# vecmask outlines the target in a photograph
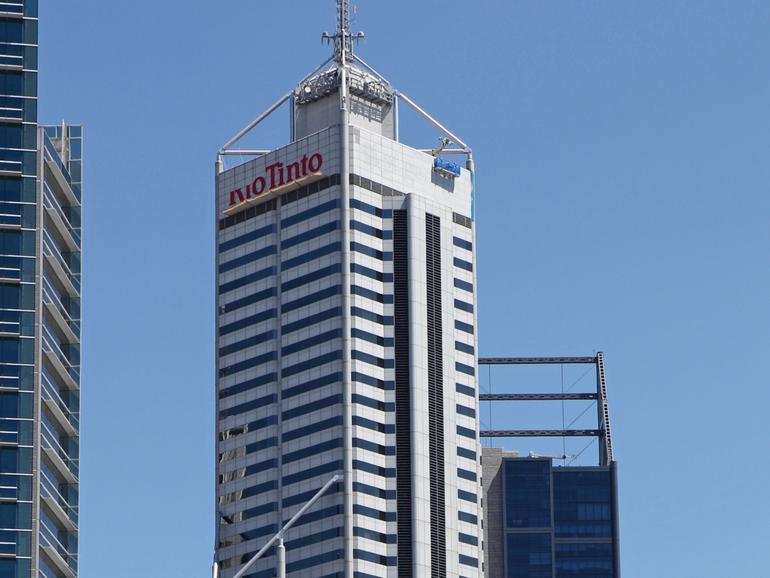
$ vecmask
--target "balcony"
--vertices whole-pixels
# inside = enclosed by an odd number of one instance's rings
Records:
[[[45,405],[53,416],[58,424],[71,438],[79,435],[79,414],[71,411],[69,407],[60,396],[56,389],[44,373],[42,376],[42,399]]]
[[[69,552],[58,540],[55,535],[47,525],[41,521],[40,524],[40,544],[44,552],[54,565],[60,571],[69,578],[77,578],[77,554]]]
[[[76,196],[71,187],[70,183],[72,179],[67,168],[61,159],[58,152],[48,136],[44,132],[42,136],[44,145],[43,151],[46,164],[55,179],[59,184],[61,189],[69,201],[69,205],[79,207],[80,205],[80,199]]]
[[[81,240],[80,235],[71,225],[69,217],[60,204],[48,184],[44,182],[43,187],[44,191],[43,202],[47,215],[55,225],[65,243],[70,251],[75,252],[80,251],[80,244]]]
[[[69,455],[56,440],[55,436],[45,424],[42,424],[41,446],[45,454],[49,459],[55,468],[68,483],[73,484],[78,483],[78,479],[79,469],[76,460],[71,459]]]
[[[62,285],[71,297],[79,297],[80,285],[80,281],[79,276],[72,272],[68,264],[46,231],[44,232],[43,239],[43,254]]]
[[[58,491],[55,484],[44,474],[41,474],[41,497],[59,522],[69,531],[77,531],[78,527],[77,523],[78,519],[78,515],[77,508],[72,506]]]
[[[51,315],[57,326],[62,332],[70,343],[76,344],[80,342],[80,325],[79,320],[73,319],[70,314],[67,307],[60,301],[49,281],[44,278],[43,283],[42,300]]]
[[[58,374],[69,388],[75,390],[79,389],[80,376],[79,371],[79,365],[74,365],[57,344],[55,340],[47,328],[43,325],[42,340],[42,348],[44,353]]]

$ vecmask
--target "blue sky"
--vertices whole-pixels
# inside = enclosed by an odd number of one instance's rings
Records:
[[[622,565],[626,578],[715,578],[761,576],[770,564],[768,432],[770,329],[770,4],[764,0],[649,0],[645,1],[461,0],[359,0],[356,26],[368,34],[359,54],[473,146],[477,162],[477,194],[480,349],[483,355],[568,355],[606,352],[620,489]],[[213,541],[213,162],[216,149],[329,54],[319,34],[334,27],[333,0],[203,2],[199,0],[41,2],[40,121],[83,123],[86,128],[81,578],[153,576],[169,578],[207,577]],[[287,138],[283,116],[254,143],[275,145]],[[433,133],[416,125],[405,133],[415,144],[432,146]]]

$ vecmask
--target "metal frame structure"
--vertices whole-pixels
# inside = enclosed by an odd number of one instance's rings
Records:
[[[595,429],[521,430],[517,429],[499,430],[481,430],[480,435],[485,438],[554,437],[593,437],[598,439],[599,447],[599,465],[608,467],[614,460],[607,395],[604,354],[600,352],[592,357],[547,357],[525,358],[479,358],[479,365],[594,365],[596,372],[596,393],[515,393],[479,394],[480,401],[494,402],[553,401],[565,402],[570,401],[597,401],[597,420]]]

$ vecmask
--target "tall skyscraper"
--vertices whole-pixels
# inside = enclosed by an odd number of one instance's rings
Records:
[[[521,404],[539,403],[540,412],[528,412],[530,421],[534,415],[547,416],[542,405],[561,404],[562,427],[558,429],[483,429],[482,437],[516,439],[519,444],[530,443],[531,438],[561,438],[563,455],[547,457],[533,452],[525,457],[493,447],[483,448],[485,578],[620,578],[619,532],[617,498],[617,470],[613,454],[603,353],[591,357],[533,358],[481,358],[481,365],[539,366],[561,366],[562,383],[560,391],[485,393],[479,397],[484,401]],[[588,390],[581,384],[591,371],[591,367],[565,387],[563,377],[565,365],[594,366],[597,386]],[[567,455],[567,438],[581,440],[575,455]],[[530,371],[525,374],[529,384],[537,381],[537,374]],[[508,372],[506,376],[509,389],[516,376]],[[597,460],[590,458],[594,445],[598,446]],[[564,407],[571,403],[574,411]]]
[[[472,151],[352,52],[355,36],[349,30],[348,1],[339,0],[337,33],[325,36],[334,46],[334,55],[224,147],[218,155],[216,183],[217,277],[217,560],[222,578],[232,578],[261,546],[335,473],[345,475],[285,536],[289,577],[472,577],[481,576],[481,503],[477,412]],[[290,143],[276,150],[234,150],[233,145],[285,102],[291,109]],[[412,107],[436,127],[444,139],[435,151],[419,150],[399,143],[399,105]],[[277,560],[270,550],[246,575],[255,578],[274,577]],[[226,169],[228,155],[252,155],[253,159]],[[466,160],[462,167],[446,159],[455,154]]]
[[[78,566],[78,475],[80,331],[80,232],[82,128],[64,125],[47,128],[37,127],[37,0],[5,0],[0,8],[0,209],[0,578],[76,578]]]

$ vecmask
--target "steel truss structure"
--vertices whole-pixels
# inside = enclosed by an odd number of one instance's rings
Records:
[[[509,393],[479,394],[480,401],[498,402],[553,401],[561,402],[574,401],[597,401],[597,414],[596,427],[592,429],[522,430],[515,429],[499,430],[484,430],[480,432],[481,437],[492,438],[547,437],[596,437],[599,445],[599,465],[608,467],[614,460],[607,395],[604,354],[600,352],[594,357],[547,357],[525,358],[479,358],[479,365],[594,365],[596,375],[596,393]]]

